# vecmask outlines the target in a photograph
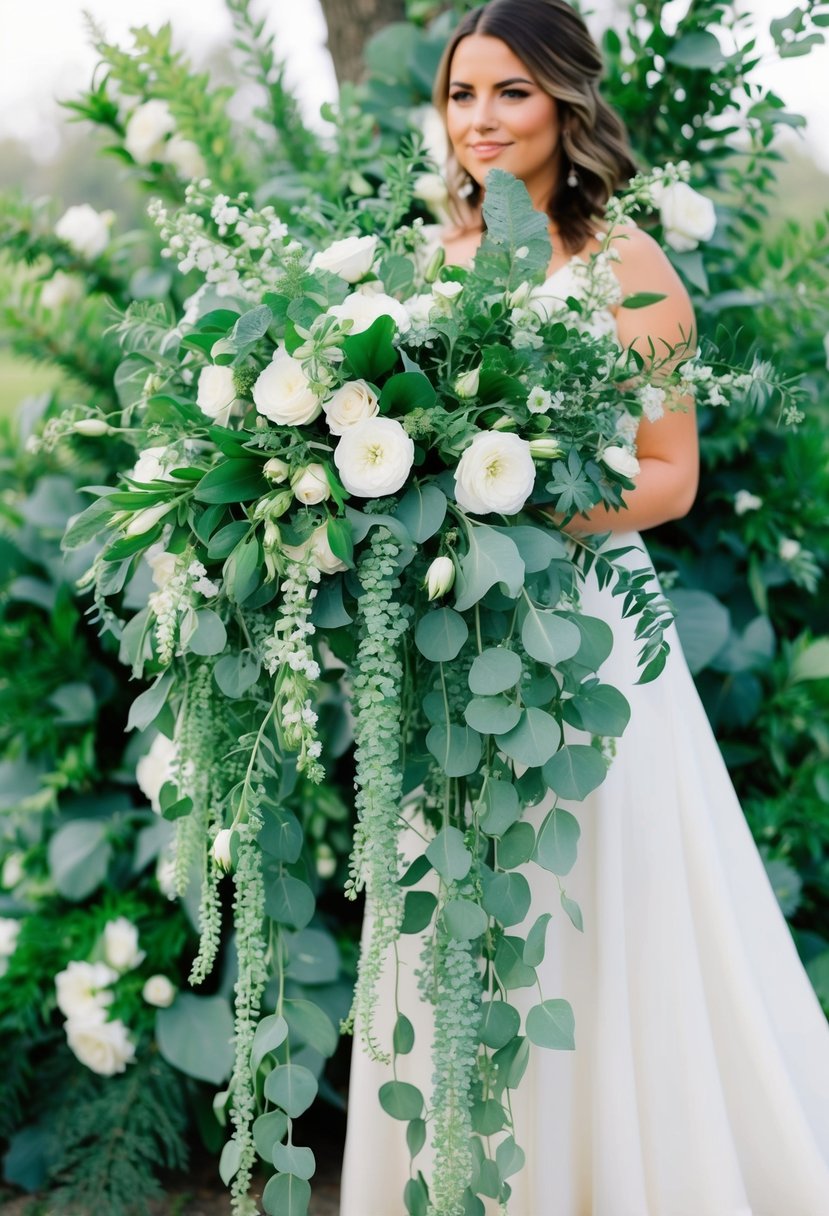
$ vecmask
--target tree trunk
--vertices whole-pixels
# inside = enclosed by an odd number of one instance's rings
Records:
[[[339,81],[358,81],[364,73],[362,53],[366,41],[381,28],[392,22],[406,20],[406,0],[320,0],[328,28],[328,45]]]

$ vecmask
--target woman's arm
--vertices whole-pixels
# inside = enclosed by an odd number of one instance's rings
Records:
[[[641,468],[634,489],[623,493],[625,509],[617,511],[599,505],[584,515],[577,515],[567,526],[568,531],[581,534],[614,531],[644,530],[687,514],[696,496],[699,470],[699,452],[693,400],[686,398],[684,411],[669,410],[655,423],[643,418],[637,433],[637,452]],[[657,243],[643,231],[630,227],[612,241],[621,259],[614,265],[625,296],[647,291],[665,295],[664,301],[641,309],[619,309],[616,315],[620,344],[625,348],[631,345],[647,360],[652,342],[658,359],[667,353],[666,346],[677,348],[676,363],[691,356],[696,348],[696,332],[692,307],[680,279]]]

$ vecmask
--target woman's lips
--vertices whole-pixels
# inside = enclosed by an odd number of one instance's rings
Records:
[[[480,142],[470,145],[471,150],[478,159],[490,159],[496,156],[508,146],[508,143]]]

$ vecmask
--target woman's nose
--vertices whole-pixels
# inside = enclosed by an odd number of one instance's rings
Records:
[[[492,130],[496,124],[492,109],[492,104],[490,99],[481,97],[477,100],[472,118],[472,124],[475,130],[483,132]]]

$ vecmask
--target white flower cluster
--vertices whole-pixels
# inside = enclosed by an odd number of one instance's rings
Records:
[[[0,976],[4,975],[8,968],[8,963],[15,951],[21,926],[21,921],[12,918],[0,917]],[[5,865],[4,868],[4,885],[13,885],[5,882]]]
[[[176,132],[174,119],[167,102],[160,99],[152,99],[135,107],[131,112],[126,125],[124,146],[137,164],[165,163],[171,166],[180,178],[186,179],[203,178],[206,168],[204,159],[197,145]]]
[[[176,654],[186,643],[196,626],[194,605],[197,594],[211,599],[219,594],[219,587],[207,577],[206,567],[199,561],[194,559],[189,549],[181,554],[169,553],[160,548],[146,554],[157,590],[148,596],[148,606],[155,619],[155,634],[159,661],[167,666]]]
[[[286,745],[298,752],[298,767],[313,780],[321,780],[323,773],[318,761],[323,747],[316,734],[317,716],[308,693],[311,686],[319,679],[320,669],[309,640],[316,630],[310,619],[320,573],[313,564],[290,561],[280,588],[283,598],[273,632],[264,645],[264,664],[269,674],[279,678],[281,687],[281,723]]]
[[[55,235],[67,244],[79,256],[89,260],[94,260],[102,254],[110,241],[110,230],[116,216],[113,211],[98,212],[88,204],[71,205],[55,225]]]

